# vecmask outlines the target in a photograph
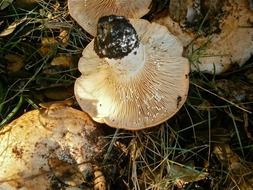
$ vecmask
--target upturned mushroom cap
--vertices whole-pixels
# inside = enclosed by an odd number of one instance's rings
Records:
[[[102,55],[99,56],[94,50],[94,44],[98,39],[92,40],[84,50],[83,55],[80,59],[78,67],[82,75],[76,80],[74,89],[76,98],[81,108],[91,116],[95,121],[107,124],[112,127],[134,130],[138,130],[158,125],[173,116],[181,107],[184,103],[187,97],[189,82],[188,74],[189,72],[189,64],[187,59],[182,56],[183,48],[180,42],[163,26],[140,19],[130,19],[130,22],[137,33],[139,39],[137,44],[133,45],[135,41],[134,33],[131,33],[129,38],[123,36],[117,40],[123,39],[131,45],[133,49],[127,55],[116,57],[108,58]],[[112,41],[107,47],[111,47],[117,49]],[[127,45],[122,42],[119,47],[126,47]],[[107,31],[114,31],[114,25]],[[127,48],[122,48],[122,52],[128,51]],[[104,49],[103,53],[107,54],[108,50]],[[130,31],[126,27],[125,31]],[[100,33],[97,38],[100,38]]]
[[[0,176],[0,189],[7,190],[25,189],[26,190],[39,190],[52,189],[53,186],[61,184],[77,187],[85,181],[84,174],[89,172],[87,168],[88,162],[94,161],[100,157],[103,159],[103,154],[105,150],[105,145],[108,143],[106,139],[100,138],[103,134],[101,128],[97,127],[97,123],[93,122],[89,116],[83,112],[63,105],[56,105],[54,104],[46,108],[39,110],[34,110],[26,113],[0,130],[0,161],[1,165]]]
[[[83,29],[93,36],[96,36],[96,28],[98,19],[103,16],[115,14],[116,15],[124,16],[128,18],[140,18],[149,12],[149,7],[151,3],[152,0],[68,0],[68,6],[70,14],[77,22]]]
[[[179,23],[173,20],[170,15],[154,20],[158,23],[166,26],[173,34],[177,36],[186,48],[186,52],[188,52],[189,56],[195,56],[194,53],[196,53],[197,57],[197,63],[191,65],[191,71],[198,71],[215,74],[220,74],[228,70],[234,64],[241,66],[252,56],[253,52],[253,38],[252,40],[253,32],[252,26],[253,18],[253,12],[250,8],[250,4],[248,0],[227,0],[223,2],[222,13],[223,16],[219,19],[219,26],[220,32],[211,35],[205,36],[201,36],[196,39],[197,33],[194,33],[181,27]]]

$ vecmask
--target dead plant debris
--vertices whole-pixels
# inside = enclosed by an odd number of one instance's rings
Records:
[[[77,69],[77,64],[83,50],[92,39],[69,15],[67,1],[51,0],[19,0],[13,1],[5,0],[0,3],[0,127],[0,189],[18,190],[23,186],[29,186],[34,182],[42,183],[41,190],[46,190],[46,186],[51,190],[105,189],[118,190],[204,190],[245,190],[252,189],[253,155],[253,66],[252,49],[237,47],[243,44],[252,44],[252,0],[231,0],[219,1],[197,0],[183,1],[156,1],[159,11],[152,10],[155,23],[166,24],[173,34],[178,36],[191,54],[187,57],[192,64],[201,64],[201,56],[208,54],[207,47],[216,47],[216,39],[222,49],[222,40],[230,40],[230,36],[215,38],[220,34],[227,35],[230,28],[239,45],[235,46],[233,41],[231,47],[241,59],[235,59],[234,54],[228,63],[233,66],[224,72],[207,74],[197,71],[190,73],[190,89],[186,103],[175,116],[155,128],[135,132],[110,128],[103,124],[94,123],[80,108],[74,98],[73,84],[80,75]],[[196,35],[201,45],[193,45]],[[54,101],[62,101],[66,99],[71,100],[60,104]],[[78,154],[86,147],[86,154]],[[224,48],[223,54],[232,52]],[[250,38],[243,38],[247,34],[251,34]],[[228,23],[221,19],[230,19]],[[96,157],[90,161],[90,156]]]

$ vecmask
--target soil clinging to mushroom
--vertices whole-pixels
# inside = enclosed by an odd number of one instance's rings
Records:
[[[24,188],[27,190],[61,189],[63,187],[74,187],[82,189],[86,186],[88,188],[92,188],[95,172],[94,168],[98,168],[102,162],[108,141],[103,138],[103,132],[99,126],[89,118],[89,116],[83,112],[64,105],[57,105],[53,104],[47,108],[43,108],[39,110],[34,110],[26,113],[3,128],[0,132],[0,164],[1,168],[0,173],[0,188],[9,189]]]

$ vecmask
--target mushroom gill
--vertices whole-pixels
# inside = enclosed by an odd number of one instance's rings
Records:
[[[140,19],[129,19],[137,33],[139,41],[138,47],[134,47],[130,53],[120,58],[112,58],[100,57],[94,50],[94,40],[84,49],[83,55],[79,61],[79,69],[82,74],[76,81],[75,86],[75,95],[78,102],[82,109],[86,112],[96,121],[108,124],[109,126],[133,130],[137,130],[157,125],[171,117],[181,108],[187,97],[189,81],[188,77],[189,69],[188,60],[182,56],[183,49],[181,43],[163,26]],[[122,39],[127,39],[127,37],[122,37]]]

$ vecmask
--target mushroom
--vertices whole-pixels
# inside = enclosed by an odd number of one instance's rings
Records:
[[[113,14],[118,15],[124,16],[128,18],[140,18],[149,12],[149,7],[152,1],[153,0],[68,0],[68,6],[70,14],[77,22],[83,29],[93,36],[96,36],[96,30],[97,22],[100,17]]]
[[[78,68],[82,75],[76,80],[74,90],[76,98],[81,108],[91,116],[95,121],[107,124],[112,127],[133,130],[138,130],[151,127],[160,124],[174,115],[181,107],[184,103],[187,97],[189,82],[188,74],[189,72],[189,64],[187,59],[182,56],[183,48],[179,40],[168,31],[164,26],[141,19],[132,19],[128,20],[120,16],[111,15],[109,16],[101,17],[98,22],[98,33],[94,40],[91,41],[84,50],[82,56],[79,61]]]
[[[215,74],[220,74],[228,70],[234,64],[241,66],[250,58],[253,53],[253,32],[252,28],[253,18],[253,12],[250,8],[250,4],[248,0],[242,0],[238,1],[234,0],[227,0],[222,3],[222,7],[216,7],[222,12],[218,13],[214,11],[216,15],[212,16],[218,20],[217,23],[219,30],[213,32],[207,35],[200,35],[188,28],[182,27],[179,22],[173,20],[171,15],[154,20],[154,21],[167,27],[172,33],[178,37],[183,44],[190,59],[192,59],[191,70],[194,71],[198,71]],[[208,1],[210,5],[208,5],[211,11],[213,8],[213,3],[218,1]]]
[[[63,186],[75,189],[79,189],[80,185],[92,183],[93,176],[95,176],[93,169],[102,160],[106,145],[108,141],[102,137],[103,133],[96,123],[92,121],[88,115],[80,111],[64,105],[56,104],[49,105],[49,107],[31,111],[26,113],[3,128],[0,132],[0,163],[1,167],[0,174],[0,189],[9,190],[19,189],[32,190],[59,189]]]

